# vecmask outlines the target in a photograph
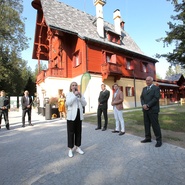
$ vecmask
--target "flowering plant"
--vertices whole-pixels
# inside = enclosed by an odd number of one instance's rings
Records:
[[[52,117],[53,119],[58,117],[57,116],[56,114],[52,114]]]

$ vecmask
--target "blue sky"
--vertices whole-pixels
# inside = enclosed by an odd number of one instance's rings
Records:
[[[166,35],[165,31],[169,31],[168,28],[167,22],[171,20],[170,16],[175,14],[173,6],[171,3],[165,0],[106,0],[106,4],[103,8],[104,21],[105,20],[113,24],[113,14],[114,10],[118,9],[120,10],[122,19],[125,21],[125,30],[132,38],[137,44],[144,53],[149,56],[154,58],[156,53],[162,54],[172,51],[172,46],[163,48],[163,42],[157,43],[156,39],[167,36]],[[38,60],[32,60],[32,54],[34,38],[35,33],[36,15],[36,11],[31,5],[32,0],[23,0],[24,11],[23,12],[23,17],[28,18],[25,22],[25,29],[27,37],[31,38],[29,45],[29,49],[25,50],[22,54],[22,58],[28,61],[28,65],[34,70]],[[93,4],[93,0],[58,0],[85,12],[94,16],[96,12],[95,6]],[[156,64],[157,73],[164,78],[169,65],[165,59],[159,59],[159,63]]]

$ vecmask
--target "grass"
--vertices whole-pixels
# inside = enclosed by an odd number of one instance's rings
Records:
[[[161,128],[165,130],[169,130],[177,132],[185,132],[185,116],[184,111],[185,113],[185,107],[183,106],[168,106],[170,107],[161,108],[161,110],[159,114],[159,121]],[[127,128],[131,128],[135,130],[140,130],[139,126],[143,126],[144,121],[143,120],[143,114],[141,110],[133,110],[129,112],[124,112],[123,115],[125,121],[125,125]],[[115,126],[115,121],[113,113],[110,113],[108,117],[108,128],[113,129]],[[89,122],[93,124],[95,124],[97,123],[97,119],[96,115],[87,115],[89,116],[85,116],[84,122]]]

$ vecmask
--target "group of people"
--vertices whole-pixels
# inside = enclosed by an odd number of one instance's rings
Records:
[[[2,115],[4,118],[4,119],[7,131],[8,130],[10,130],[9,119],[8,115],[8,111],[10,107],[10,102],[8,97],[6,97],[6,94],[4,90],[1,90],[0,93],[0,130],[1,128]],[[31,122],[31,111],[33,100],[32,102],[32,98],[33,97],[29,96],[29,92],[27,90],[25,91],[24,92],[24,97],[23,95],[21,99],[22,111],[22,127],[25,127],[25,118],[26,114],[28,114],[28,118],[29,126],[33,126],[33,124]]]
[[[76,150],[79,154],[84,154],[84,151],[80,148],[81,144],[82,125],[83,115],[83,108],[87,103],[85,99],[82,95],[78,90],[77,86],[78,86],[76,82],[72,82],[70,85],[70,92],[66,95],[67,117],[67,124],[68,146],[69,150],[68,155],[69,157],[73,157],[73,151]],[[144,123],[145,133],[145,139],[140,142],[145,143],[151,142],[151,127],[152,127],[157,141],[155,147],[162,147],[162,138],[161,131],[158,119],[158,114],[160,110],[159,106],[160,92],[159,87],[153,84],[153,79],[150,75],[146,79],[146,87],[144,87],[140,96],[141,103],[143,112]],[[111,103],[113,107],[114,116],[115,120],[115,128],[111,133],[117,133],[121,136],[125,134],[125,127],[123,115],[123,100],[124,102],[123,94],[118,85],[119,84],[114,84],[113,87],[114,90]],[[107,112],[108,108],[108,100],[110,95],[110,91],[106,89],[106,85],[102,83],[101,87],[101,91],[98,98],[97,119],[97,126],[94,130],[100,130],[104,131],[107,129],[108,121],[108,116]],[[104,117],[104,124],[102,128],[102,122],[101,120],[102,112]]]
[[[81,144],[82,128],[82,121],[84,117],[83,110],[87,103],[84,97],[78,89],[78,85],[75,81],[70,84],[69,92],[66,96],[62,93],[58,101],[60,107],[59,112],[67,119],[67,143],[69,150],[67,155],[71,158],[74,154],[74,150],[80,154],[84,154],[84,151],[80,148]],[[162,138],[161,131],[158,119],[159,107],[160,91],[159,87],[153,84],[153,79],[150,75],[146,79],[146,84],[147,86],[143,88],[140,98],[143,111],[144,122],[145,134],[145,139],[140,142],[145,143],[151,142],[151,126],[152,126],[157,142],[155,146],[159,148],[162,144]],[[114,116],[115,120],[115,128],[111,133],[117,133],[121,136],[125,134],[125,127],[123,115],[123,100],[124,102],[123,93],[116,82],[113,86],[113,94],[111,104],[113,107]],[[108,116],[107,112],[108,108],[108,100],[110,96],[110,91],[106,89],[106,85],[102,83],[101,87],[101,91],[98,98],[97,119],[97,127],[94,129],[97,130],[102,129],[102,131],[106,131],[108,123]],[[27,112],[28,118],[29,125],[33,126],[31,122],[31,115],[32,99],[27,90],[26,90],[21,100],[22,108],[22,127],[25,127],[25,116]],[[8,110],[10,106],[8,98],[6,98],[4,91],[1,91],[0,104],[0,124],[2,119],[2,115],[4,115],[7,130],[9,130]],[[104,119],[104,123],[103,128],[101,118],[103,112]],[[0,126],[1,129],[1,123]]]
[[[114,84],[113,87],[114,91],[111,104],[113,107],[115,122],[116,126],[114,131],[111,132],[113,133],[119,133],[119,135],[124,135],[125,133],[125,128],[123,116],[123,94],[118,85],[119,84]],[[108,121],[107,108],[108,110],[108,100],[110,95],[110,91],[107,90],[105,84],[102,84],[101,87],[102,90],[99,95],[98,101],[97,120],[97,128],[94,129],[97,130],[101,129],[102,124],[101,123],[101,116],[103,112],[104,119],[105,121],[102,131],[104,131],[107,129]]]

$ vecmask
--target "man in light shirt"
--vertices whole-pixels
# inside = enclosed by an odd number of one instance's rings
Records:
[[[120,136],[125,134],[125,126],[123,116],[123,93],[119,88],[118,84],[114,84],[114,93],[112,99],[112,103],[111,103],[113,107],[114,113],[114,117],[116,122],[116,126],[114,131],[111,132],[114,133],[119,133]]]

